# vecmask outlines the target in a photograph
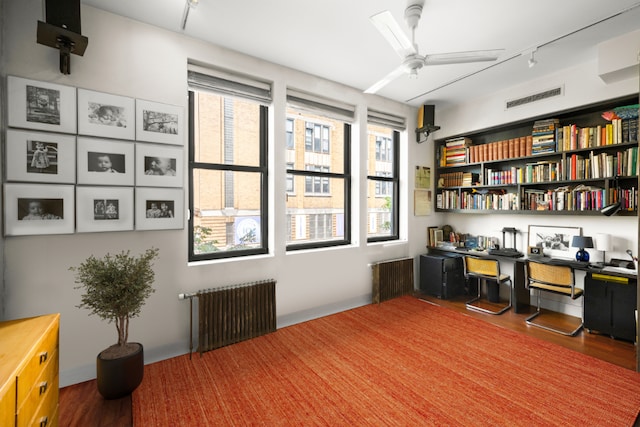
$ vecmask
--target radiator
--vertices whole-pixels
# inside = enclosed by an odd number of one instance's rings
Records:
[[[202,290],[194,294],[180,294],[178,298],[197,298],[198,308],[198,346],[197,350],[200,354],[204,352],[276,331],[275,280],[267,280],[219,288]]]
[[[372,265],[373,280],[372,287],[372,303],[379,303],[397,297],[413,293],[414,287],[414,265],[412,257],[394,260],[382,261]]]

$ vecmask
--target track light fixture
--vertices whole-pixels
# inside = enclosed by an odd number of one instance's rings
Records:
[[[534,55],[537,49],[533,49],[530,54],[530,58],[528,60],[528,64],[529,68],[530,68],[534,67],[537,63],[536,59],[535,59]]]
[[[190,9],[195,9],[199,3],[199,0],[186,0],[185,8],[183,14],[181,29],[185,30],[188,17]]]

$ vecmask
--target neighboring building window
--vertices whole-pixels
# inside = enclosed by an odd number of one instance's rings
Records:
[[[368,197],[367,201],[368,221],[368,242],[398,239],[399,235],[398,227],[399,189],[399,172],[398,168],[399,148],[399,132],[388,127],[369,123],[368,128],[368,162],[367,167]]]
[[[348,122],[349,117],[338,117],[334,114],[326,114],[315,102],[312,108],[296,108],[305,103],[304,99],[296,98],[291,106],[292,98],[288,95],[287,121],[292,121],[292,127],[287,123],[287,133],[291,128],[293,136],[293,149],[287,149],[287,174],[293,178],[292,188],[304,188],[304,192],[287,195],[287,223],[289,227],[287,234],[287,250],[306,249],[347,244],[350,240],[350,189],[351,185],[350,168],[350,140],[351,126]]]
[[[189,260],[193,261],[267,253],[267,193],[267,129],[268,107],[262,103],[236,96],[227,96],[215,92],[193,89],[190,72],[189,111],[190,130],[189,143],[190,217],[189,221],[190,243]]]
[[[294,129],[294,120],[292,119],[287,119],[286,122],[286,144],[287,148],[292,149],[294,146],[294,139],[293,135]]]
[[[294,193],[295,188],[294,185],[294,179],[293,175],[287,173],[286,178],[286,189],[287,193]],[[292,169],[294,164],[295,163],[287,163],[287,169]]]

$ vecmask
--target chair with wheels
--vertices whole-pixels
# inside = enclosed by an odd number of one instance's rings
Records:
[[[510,276],[500,273],[500,266],[498,260],[485,258],[469,256],[465,256],[464,261],[464,273],[467,280],[472,279],[476,279],[477,283],[477,296],[465,303],[468,309],[496,315],[501,314],[508,310],[512,305],[512,282]],[[502,284],[509,284],[509,297],[508,304],[504,306],[500,304],[499,291]],[[483,284],[487,290],[488,302],[482,298],[482,292]]]
[[[583,314],[581,314],[579,326],[575,327],[572,325],[568,328],[563,328],[548,322],[541,322],[541,315],[543,312],[540,305],[542,292],[549,292],[569,297],[574,300],[583,296],[583,290],[579,288],[575,287],[574,270],[571,266],[561,265],[553,265],[531,260],[527,260],[526,267],[526,287],[533,290],[536,295],[536,312],[532,315],[525,319],[527,324],[565,335],[574,336],[583,328]],[[583,300],[581,313],[583,313],[584,305]]]

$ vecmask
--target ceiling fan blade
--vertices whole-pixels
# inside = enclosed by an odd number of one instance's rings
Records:
[[[364,91],[364,93],[371,93],[371,94],[375,93],[394,80],[406,72],[405,65],[401,65],[395,69],[388,74],[383,78]]]
[[[412,42],[388,10],[379,13],[370,17],[370,19],[378,30],[400,57],[404,59],[408,54],[416,54],[417,52]]]
[[[460,52],[456,52],[437,54],[427,54],[425,57],[425,65],[435,65],[454,64],[478,62],[482,62],[495,61],[504,50],[505,49],[494,49],[492,50],[483,50]]]

